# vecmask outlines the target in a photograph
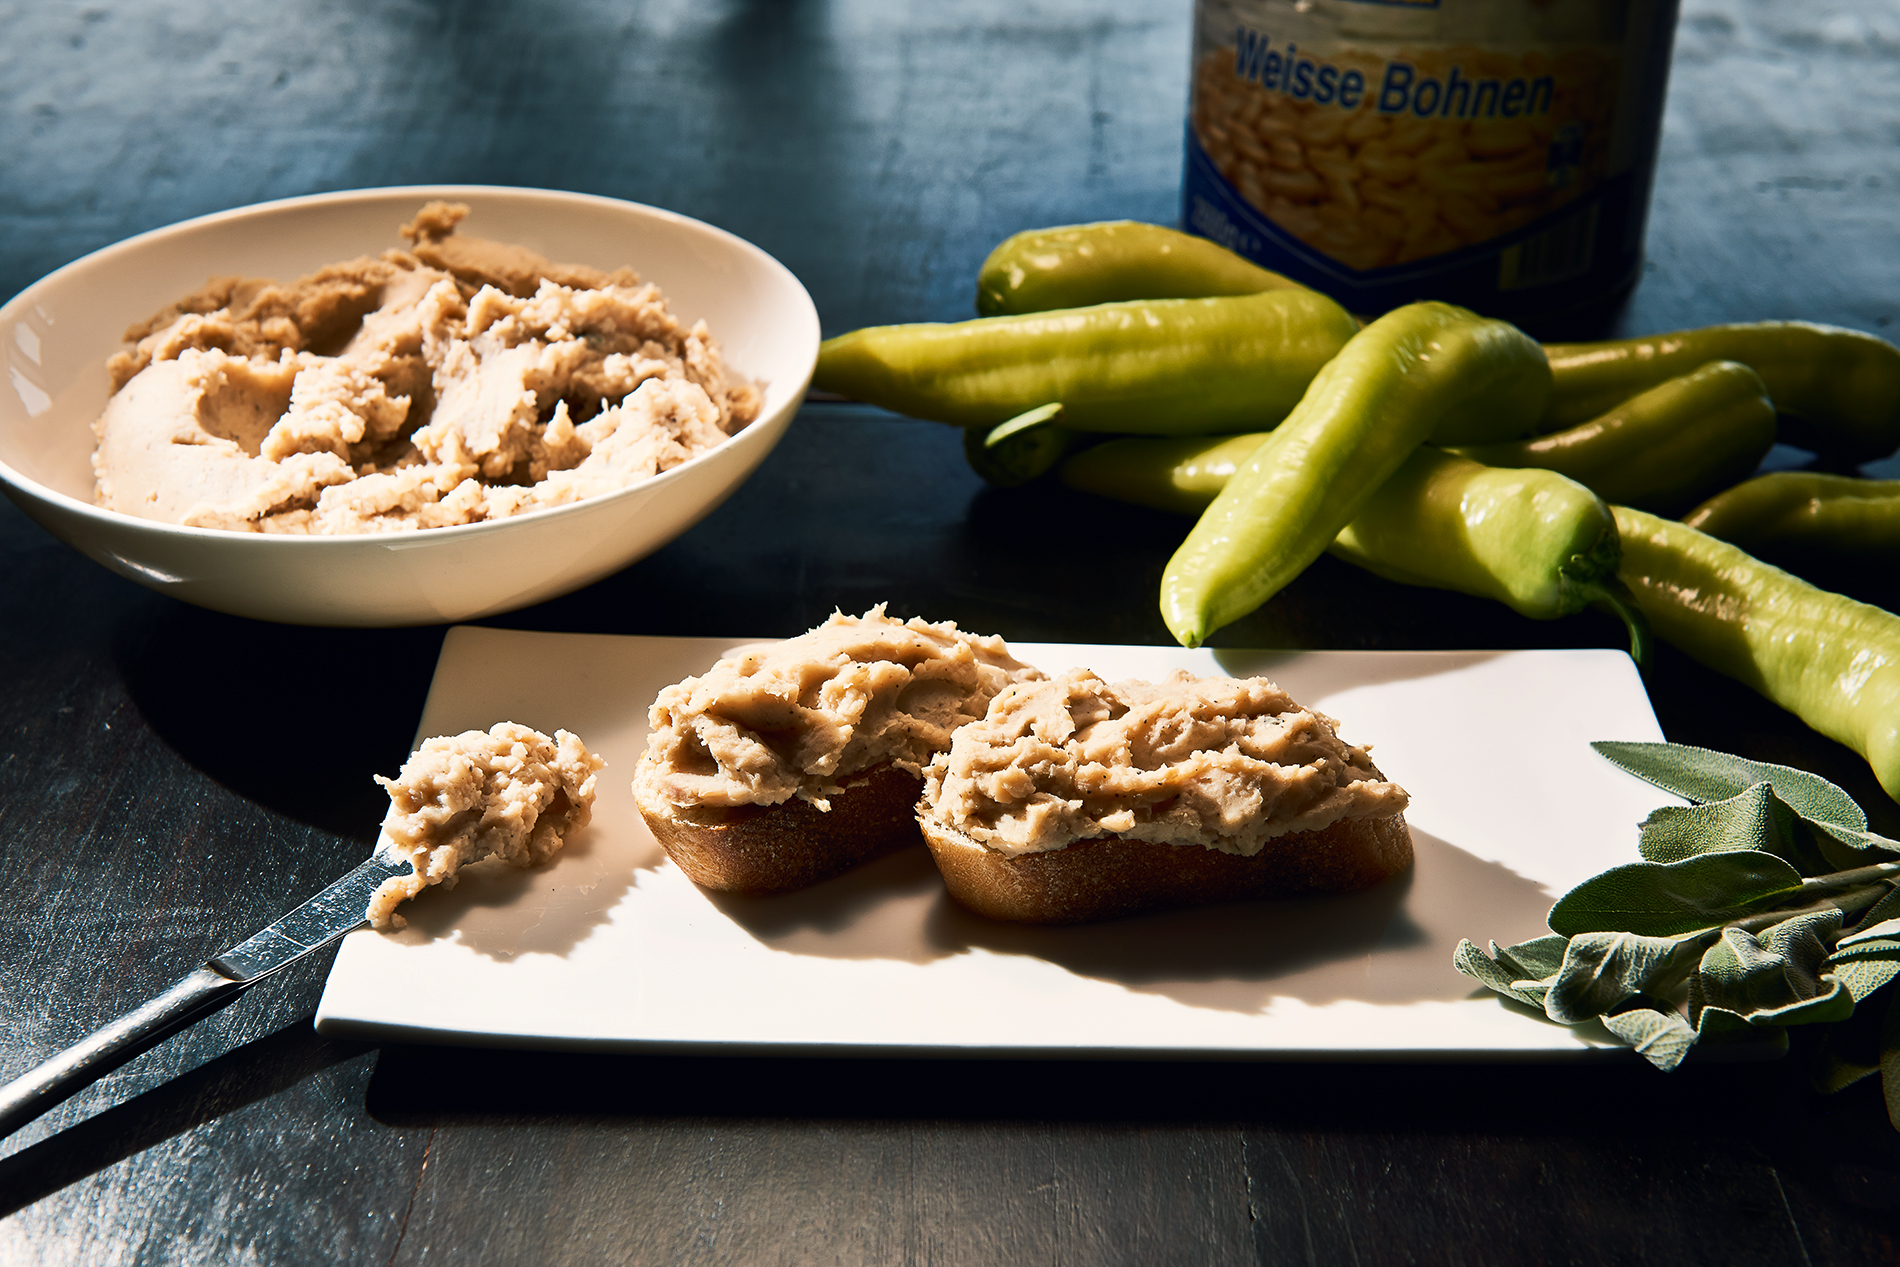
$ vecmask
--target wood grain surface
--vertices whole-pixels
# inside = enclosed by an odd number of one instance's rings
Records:
[[[333,1043],[311,1032],[325,961],[304,966],[129,1065],[0,1146],[0,1263],[1869,1263],[1900,1258],[1900,1142],[1866,1083],[1830,1099],[1808,1090],[1799,1061],[1654,1072],[1631,1056],[1580,1067],[813,1061],[564,1056]],[[0,3],[0,296],[125,235],[230,206],[324,190],[441,180],[546,186],[648,201],[712,221],[771,250],[806,282],[829,334],[869,323],[968,316],[976,265],[999,238],[1024,227],[1100,218],[1176,219],[1188,66],[1188,0],[978,0],[942,6],[867,0],[710,0],[141,5]],[[271,919],[360,859],[418,715],[442,631],[337,632],[264,625],[183,607],[90,564],[3,504],[0,528],[0,1078],[20,1071]],[[785,634],[874,602],[1019,639],[1166,642],[1152,595],[1181,523],[1059,492],[984,490],[947,429],[836,403],[808,406],[774,457],[729,503],[666,550],[588,589],[492,624],[608,633]],[[1634,332],[1737,319],[1810,318],[1893,335],[1900,292],[1900,4],[1690,0],[1679,31],[1643,282],[1609,328]],[[1406,648],[1616,645],[1617,629],[1596,615],[1541,625],[1472,599],[1399,588],[1327,559],[1222,639],[1233,646]],[[1816,769],[1847,786],[1890,834],[1900,820],[1858,758],[1678,656],[1663,658],[1654,699],[1669,736]],[[1900,602],[1893,577],[1848,576],[1863,597]]]

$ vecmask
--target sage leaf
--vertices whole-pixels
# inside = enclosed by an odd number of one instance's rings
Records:
[[[1760,782],[1770,782],[1779,796],[1805,818],[1864,832],[1867,826],[1865,814],[1846,792],[1820,776],[1790,767],[1765,763],[1688,745],[1597,740],[1591,748],[1624,770],[1697,803],[1723,801]]]
[[[1900,1130],[1900,989],[1889,989],[1900,977],[1900,843],[1868,830],[1865,815],[1838,786],[1807,772],[1681,745],[1601,742],[1592,746],[1613,763],[1694,803],[1657,809],[1640,827],[1639,850],[1645,861],[1612,868],[1575,887],[1550,908],[1550,935],[1484,952],[1470,941],[1460,942],[1454,964],[1502,996],[1539,1009],[1554,1022],[1573,1024],[1592,1018],[1660,1069],[1674,1068],[1698,1042],[1746,1042],[1759,1049],[1786,1052],[1790,1026],[1810,1023],[1827,1025],[1815,1052],[1815,1084],[1832,1091],[1879,1071],[1892,1122]]]
[[[1801,897],[1810,901],[1827,903],[1853,917],[1848,922],[1856,922],[1890,896],[1896,882],[1900,882],[1900,859],[1828,873],[1802,880]]]
[[[1831,1093],[1879,1072],[1880,1030],[1883,1010],[1879,1000],[1858,1008],[1846,1021],[1823,1027],[1819,1035],[1817,1058],[1810,1075],[1816,1089]]]
[[[1804,1024],[1825,1024],[1844,1020],[1852,1014],[1856,1004],[1856,998],[1834,974],[1821,978],[1822,990],[1816,996],[1775,1009],[1764,1009],[1749,1015],[1749,1021],[1754,1024],[1785,1026]]]
[[[1718,925],[1742,914],[1762,899],[1800,890],[1802,877],[1791,865],[1774,855],[1751,850],[1703,854],[1672,863],[1639,862],[1612,868],[1568,891],[1551,909],[1547,922],[1554,932],[1571,937],[1585,932],[1624,931],[1646,936],[1666,937]]]
[[[1900,975],[1900,953],[1893,958],[1865,958],[1844,962],[1832,961],[1829,969],[1858,1004]]]
[[[1837,948],[1852,946],[1878,939],[1892,939],[1900,936],[1900,918],[1889,918],[1873,924],[1867,924],[1864,919],[1861,926],[1852,931],[1841,936],[1836,943]],[[1874,913],[1870,912],[1868,918]]]
[[[1882,1018],[1879,1064],[1883,1091],[1890,1123],[1900,1131],[1900,991],[1896,991],[1889,999]]]
[[[1872,907],[1862,915],[1858,928],[1867,928],[1877,923],[1900,917],[1900,887],[1893,888]]]
[[[1520,978],[1540,981],[1554,977],[1562,966],[1568,939],[1560,935],[1553,934],[1505,947],[1498,947],[1495,942],[1491,943],[1492,953],[1498,962]]]
[[[1689,1009],[1700,1041],[1719,1041],[1753,1037],[1757,1031],[1744,1016],[1720,1006],[1708,1004],[1701,994],[1699,975],[1691,978]]]
[[[1521,988],[1512,972],[1496,963],[1468,939],[1463,939],[1454,952],[1453,967],[1496,992],[1531,1007],[1541,1010],[1543,1006],[1543,990],[1532,992]]]
[[[1570,938],[1560,968],[1543,1004],[1547,1016],[1562,1023],[1576,1023],[1603,1015],[1638,993],[1663,993],[1662,989],[1650,990],[1651,985],[1664,986],[1681,960],[1694,952],[1673,939],[1641,936],[1625,932],[1589,932]]]
[[[1691,1017],[1699,1022],[1698,1009],[1713,1008],[1739,1015],[1752,1024],[1784,1025],[1839,1020],[1853,1013],[1854,997],[1827,968],[1829,949],[1823,936],[1839,929],[1842,914],[1832,909],[1805,913],[1772,926],[1759,935],[1740,928],[1727,927],[1702,957],[1691,991]]]
[[[1866,1078],[1880,1072],[1879,1066],[1862,1064],[1831,1054],[1826,1057],[1823,1065],[1815,1079],[1817,1088],[1831,1095]]]
[[[1700,1010],[1696,1026],[1699,1043],[1747,1044],[1761,1046],[1765,1054],[1786,1052],[1788,1045],[1788,1029],[1778,1024],[1753,1025],[1747,1018],[1719,1006],[1708,1006]],[[1692,991],[1691,1004],[1695,1002]]]
[[[1635,1051],[1660,1070],[1670,1071],[1680,1063],[1697,1040],[1697,1033],[1680,1014],[1671,1009],[1648,1006],[1635,1006],[1622,1011],[1606,1014],[1601,1019],[1602,1024],[1618,1037],[1631,1044]]]
[[[1850,869],[1887,860],[1900,851],[1900,843],[1868,831],[1852,829],[1841,825],[1816,821],[1813,836],[1817,848],[1831,866],[1837,869]]]
[[[1772,784],[1762,781],[1725,800],[1687,806],[1665,806],[1654,811],[1640,827],[1639,850],[1645,860],[1666,864],[1707,853],[1752,849],[1771,853],[1786,860],[1805,876],[1830,870],[1829,860],[1816,845],[1813,832],[1802,817],[1778,797]]]
[[[1830,959],[1832,963],[1840,964],[1895,957],[1900,957],[1900,938],[1881,937],[1846,945],[1837,945]]]

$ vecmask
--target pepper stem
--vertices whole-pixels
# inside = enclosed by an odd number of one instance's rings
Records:
[[[1652,667],[1653,651],[1653,635],[1647,620],[1620,579],[1609,576],[1576,583],[1590,604],[1608,608],[1624,622],[1629,638],[1629,654],[1641,673],[1647,676]]]

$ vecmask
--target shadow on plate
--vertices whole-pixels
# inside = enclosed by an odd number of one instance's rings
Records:
[[[944,896],[941,878],[927,849],[920,845],[885,856],[834,878],[792,893],[767,898],[705,891],[708,901],[755,939],[778,951],[830,958],[893,959],[922,964],[956,953],[961,948],[942,946],[921,935],[928,913]]]
[[[1267,676],[1304,702],[1352,689],[1420,679],[1471,668],[1508,653],[1500,652],[1444,652],[1428,656],[1412,652],[1332,658],[1317,660],[1302,652],[1214,648],[1213,656],[1223,672],[1234,677]],[[1283,666],[1298,665],[1294,676],[1286,678]]]
[[[1416,864],[1410,872],[1359,893],[1249,902],[1168,912],[1091,925],[1044,927],[1000,923],[967,912],[947,897],[925,850],[909,850],[801,892],[774,899],[710,895],[718,908],[759,942],[787,954],[925,963],[977,949],[1043,959],[1076,974],[1198,1007],[1255,1013],[1276,997],[1318,1005],[1350,999],[1389,1004],[1470,996],[1474,984],[1451,967],[1452,953],[1461,937],[1507,943],[1540,935],[1552,897],[1541,886],[1498,864],[1485,862],[1435,836],[1413,829]]]
[[[971,947],[1042,958],[1081,976],[1117,983],[1132,991],[1162,995],[1191,1006],[1256,1013],[1277,997],[1318,1005],[1350,1000],[1386,1004],[1465,998],[1474,984],[1451,966],[1452,952],[1462,936],[1510,941],[1541,934],[1550,899],[1541,886],[1498,864],[1487,863],[1429,834],[1414,830],[1415,866],[1409,871],[1363,892],[1260,901],[1162,913],[1113,923],[1054,928],[1001,924],[972,915],[945,898],[933,913],[926,935],[945,947]]]
[[[584,829],[573,836],[550,865],[523,869],[488,860],[463,869],[454,888],[432,887],[399,908],[409,926],[393,936],[406,944],[421,945],[447,937],[491,959],[505,962],[530,952],[565,957],[605,920],[632,884],[632,870],[618,854],[601,847],[599,831]]]

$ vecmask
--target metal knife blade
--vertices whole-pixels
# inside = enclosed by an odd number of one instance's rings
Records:
[[[241,943],[210,959],[206,965],[246,985],[279,969],[365,923],[367,905],[372,894],[385,880],[411,870],[407,861],[392,864],[374,856],[296,908]]]
[[[261,931],[210,960],[149,1001],[0,1087],[0,1137],[7,1135],[150,1047],[230,1002],[252,984],[364,924],[369,897],[383,881],[411,870],[407,862],[392,863],[373,857]]]

